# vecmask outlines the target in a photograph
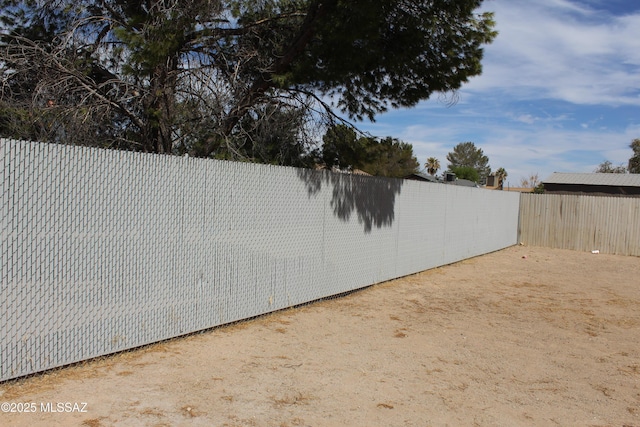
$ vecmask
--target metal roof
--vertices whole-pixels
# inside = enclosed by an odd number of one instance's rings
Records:
[[[405,179],[413,179],[426,181],[433,182],[438,182],[437,178],[433,176],[429,175],[420,172],[416,172],[406,176]]]
[[[555,172],[542,183],[563,184],[591,185],[606,186],[615,186],[640,187],[640,174],[626,174],[604,173],[561,173]]]
[[[470,187],[474,187],[479,188],[478,184],[472,181],[464,179],[457,179],[454,181],[450,182],[446,182],[447,184],[461,186]]]

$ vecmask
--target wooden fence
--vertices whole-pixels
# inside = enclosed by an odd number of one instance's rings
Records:
[[[520,199],[519,242],[529,245],[587,251],[597,251],[604,253],[640,256],[640,198],[571,195],[533,194],[522,193]]]

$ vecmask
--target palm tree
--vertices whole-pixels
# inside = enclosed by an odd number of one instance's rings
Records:
[[[434,176],[436,173],[440,168],[440,164],[438,159],[434,157],[429,157],[425,163],[425,167],[430,175]]]
[[[498,181],[498,187],[501,191],[503,189],[503,185],[505,180],[508,175],[505,169],[501,167],[495,172],[495,176]]]

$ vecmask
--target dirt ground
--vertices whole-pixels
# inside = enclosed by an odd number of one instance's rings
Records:
[[[0,425],[41,426],[389,426],[640,426],[640,258],[516,246],[505,250],[375,286],[341,297],[287,310],[248,321],[16,381],[0,383],[0,402],[35,407],[35,413],[0,413]],[[42,412],[56,407],[62,412]]]

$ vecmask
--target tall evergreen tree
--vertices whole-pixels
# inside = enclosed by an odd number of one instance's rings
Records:
[[[335,167],[346,170],[359,167],[366,160],[367,154],[368,139],[363,137],[359,137],[357,133],[353,128],[343,124],[338,124],[328,128],[323,138],[322,153],[322,161],[324,165],[330,168]]]
[[[438,92],[455,91],[471,77],[480,74],[483,46],[494,39],[492,14],[476,14],[482,0],[449,0],[427,1],[405,0],[284,0],[262,1],[236,0],[137,1],[127,0],[0,0],[0,17],[5,25],[0,44],[0,70],[3,90],[0,94],[0,131],[17,136],[33,131],[41,139],[67,142],[77,134],[89,143],[162,153],[190,152],[195,155],[271,161],[269,152],[280,156],[281,150],[259,149],[256,144],[274,144],[282,149],[293,136],[314,133],[308,122],[321,123],[341,113],[354,120],[369,119],[391,107],[410,107]],[[275,141],[262,138],[267,129],[276,130],[285,117],[294,117],[298,127]],[[7,120],[18,109],[24,122]],[[41,119],[30,120],[39,115],[47,118],[45,127]],[[325,103],[330,96],[335,105]]]
[[[379,176],[402,178],[418,170],[419,164],[413,153],[412,145],[391,137],[380,139],[362,136],[358,137],[354,130],[345,125],[336,125],[328,129],[323,138],[322,158],[326,166],[347,170],[359,169],[372,175]]]
[[[417,171],[419,167],[419,163],[413,153],[413,149],[412,145],[391,137],[386,137],[380,140],[370,139],[370,143],[367,148],[367,159],[359,168],[372,175],[389,177],[402,178]]]
[[[446,157],[449,162],[449,168],[451,169],[459,167],[469,167],[475,169],[478,173],[479,182],[485,182],[487,177],[491,171],[488,158],[480,148],[476,147],[473,142],[463,142],[455,146],[452,152],[449,152]]]

